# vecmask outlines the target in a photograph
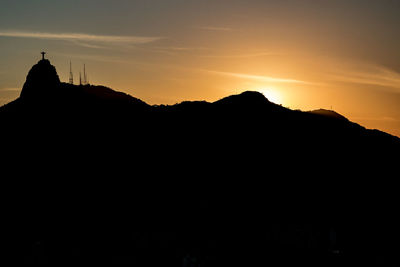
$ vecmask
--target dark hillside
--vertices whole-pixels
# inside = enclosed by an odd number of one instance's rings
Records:
[[[47,61],[40,61],[29,73],[20,98],[0,108],[3,163],[2,167],[5,204],[2,251],[4,255],[0,260],[18,263],[124,263],[139,266],[292,266],[296,265],[321,266],[398,265],[399,233],[396,212],[399,200],[397,189],[397,170],[400,147],[399,138],[355,124],[335,112],[322,110],[310,112],[294,111],[272,103],[260,93],[249,92],[227,97],[213,103],[202,101],[182,103],[170,106],[151,106],[138,99],[102,86],[76,86],[60,82],[54,67]]]

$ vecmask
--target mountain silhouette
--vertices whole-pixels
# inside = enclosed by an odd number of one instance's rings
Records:
[[[348,119],[334,111],[330,110],[323,109],[320,109],[316,110],[310,111],[310,113],[315,114],[321,115],[327,117],[333,118],[334,119],[348,121]]]
[[[6,224],[3,228],[2,260],[17,263],[123,263],[139,266],[192,266],[301,265],[313,266],[396,265],[400,234],[396,212],[398,203],[397,170],[400,139],[378,130],[370,130],[350,121],[334,111],[324,110],[305,112],[292,110],[273,103],[259,92],[245,92],[212,102],[200,101],[186,101],[178,104],[152,106],[134,97],[103,86],[75,85],[60,82],[55,68],[44,58],[30,70],[19,98],[0,108],[3,163],[2,167],[6,204],[3,214]]]
[[[37,64],[33,66],[29,72],[25,83],[21,92],[20,97],[24,99],[34,99],[39,100],[42,98],[50,97],[57,93],[61,84],[58,75],[54,66],[50,64],[50,61],[46,59],[41,59]]]
[[[239,95],[235,95],[229,96],[215,102],[215,104],[224,105],[248,106],[255,106],[268,105],[272,103],[260,93],[258,92],[247,91],[245,92],[244,92]]]

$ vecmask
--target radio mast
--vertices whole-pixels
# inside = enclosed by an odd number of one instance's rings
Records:
[[[72,65],[70,60],[70,69],[69,80],[69,84],[73,84],[73,78]]]
[[[83,79],[83,84],[85,85],[89,84],[87,82],[87,77],[85,67],[85,63],[84,65],[84,69],[83,72],[84,70]]]

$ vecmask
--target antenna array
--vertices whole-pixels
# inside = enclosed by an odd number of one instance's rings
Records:
[[[89,84],[89,80],[86,71],[86,66],[84,63],[83,70],[83,77],[81,72],[79,72],[79,85],[87,85]],[[70,70],[69,79],[69,83],[72,84],[74,83],[73,79],[72,64],[70,60]]]

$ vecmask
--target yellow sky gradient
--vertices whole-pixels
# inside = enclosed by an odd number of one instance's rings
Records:
[[[228,51],[218,56],[199,55],[197,51],[184,51],[181,56],[177,51],[166,64],[144,62],[129,62],[107,63],[121,67],[116,75],[109,75],[108,68],[104,68],[104,75],[98,75],[89,64],[89,72],[96,82],[124,91],[142,99],[151,104],[173,104],[187,100],[203,100],[214,101],[227,95],[239,93],[246,90],[260,91],[272,101],[292,109],[310,110],[319,108],[332,109],[346,116],[351,120],[369,128],[377,128],[396,135],[400,136],[399,109],[398,91],[400,87],[399,76],[396,72],[381,66],[355,60],[321,57],[310,54],[283,54],[272,55],[256,51],[245,54],[249,49],[242,51]],[[68,76],[66,68],[63,75],[65,82]]]
[[[201,100],[214,101],[226,96],[248,90],[261,91],[269,99],[292,109],[310,110],[322,108],[331,109],[368,128],[378,129],[400,136],[400,44],[398,33],[400,3],[393,1],[345,0],[329,1],[275,1],[239,0],[203,1],[155,0],[139,2],[123,1],[85,1],[72,22],[68,11],[77,12],[65,3],[43,0],[48,3],[39,7],[25,2],[26,8],[22,9],[13,1],[5,0],[7,8],[0,12],[0,55],[3,61],[0,65],[0,104],[6,103],[17,97],[29,70],[40,58],[39,51],[46,50],[51,63],[55,65],[62,81],[67,82],[69,77],[69,62],[72,61],[76,83],[85,63],[91,84],[102,85],[128,93],[151,104],[173,104],[187,100]],[[33,17],[38,18],[28,23],[14,18]]]

